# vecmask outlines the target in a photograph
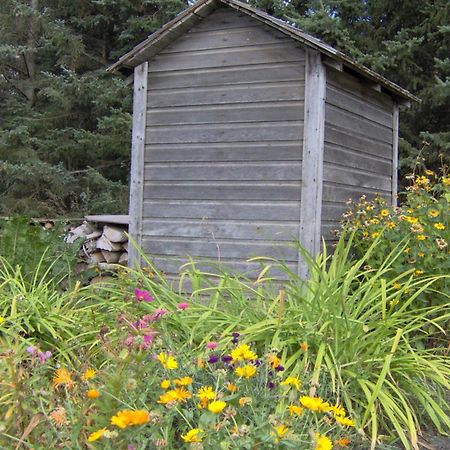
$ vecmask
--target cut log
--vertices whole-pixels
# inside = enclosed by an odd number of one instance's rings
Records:
[[[118,251],[110,251],[102,250],[101,252],[107,264],[113,264],[118,263],[122,254],[122,252]]]
[[[103,262],[98,264],[98,268],[103,272],[116,272],[118,267],[114,264],[109,264],[105,262]]]
[[[87,254],[89,254],[96,251],[97,247],[96,242],[96,240],[86,240],[83,244],[83,251]]]
[[[129,253],[125,252],[120,256],[118,263],[119,264],[126,266],[128,265],[128,254]]]
[[[120,251],[122,248],[122,244],[111,240],[104,235],[102,235],[96,242],[96,247],[101,250],[112,251]]]
[[[122,244],[122,248],[127,252],[128,252],[129,241],[127,241]]]
[[[95,239],[101,236],[102,234],[103,233],[99,230],[96,230],[91,233],[87,235],[86,234],[86,239]]]
[[[71,230],[70,229],[70,233],[78,236],[86,236],[91,233],[95,231],[95,228],[90,224],[84,221],[81,225]]]
[[[103,231],[103,235],[111,242],[118,243],[122,243],[128,240],[126,233],[124,228],[121,228],[116,226],[104,225]]]
[[[97,265],[97,264],[105,261],[105,259],[101,251],[97,251],[99,252],[94,252],[89,255],[87,260],[88,264],[93,265]]]

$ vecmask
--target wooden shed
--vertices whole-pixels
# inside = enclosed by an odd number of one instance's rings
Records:
[[[188,258],[218,260],[239,271],[251,271],[255,266],[245,260],[255,255],[282,258],[292,270],[304,274],[303,264],[291,242],[297,238],[313,255],[320,251],[322,237],[331,241],[348,199],[378,193],[394,202],[397,188],[397,156],[399,105],[417,100],[413,95],[312,36],[237,0],[200,0],[124,56],[108,69],[134,72],[134,92],[130,210],[130,233],[161,270],[172,273]],[[132,253],[129,260],[138,262],[137,253]]]

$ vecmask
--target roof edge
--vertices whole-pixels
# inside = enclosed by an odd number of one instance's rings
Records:
[[[353,71],[375,83],[380,85],[392,96],[408,101],[421,102],[420,98],[367,67],[355,61],[348,56],[317,38],[270,15],[238,0],[200,0],[190,7],[186,9],[124,55],[116,62],[107,68],[107,72],[112,73],[124,67],[132,69],[140,63],[135,61],[140,53],[153,46],[157,46],[158,42],[169,35],[188,19],[197,16],[199,21],[206,17],[221,4],[225,5],[250,16],[311,48],[344,65]]]

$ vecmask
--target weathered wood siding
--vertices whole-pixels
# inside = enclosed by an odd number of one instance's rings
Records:
[[[286,260],[293,270],[297,270],[298,254],[288,243],[299,236],[303,132],[305,51],[295,41],[249,17],[228,8],[222,8],[215,11],[168,47],[149,62],[146,134],[142,244],[145,252],[153,257],[161,269],[173,274],[186,257],[218,259],[239,270],[255,269],[257,265],[244,263],[246,259],[256,255],[273,256]],[[176,257],[172,262],[164,261],[165,256]]]
[[[347,209],[345,202],[350,198],[357,200],[363,193],[369,196],[379,193],[390,201],[393,182],[392,177],[393,137],[393,101],[389,96],[375,90],[349,74],[327,68],[327,79],[325,117],[325,144],[323,170],[323,199],[322,234],[327,241],[335,239],[332,231],[338,228],[341,216]]]

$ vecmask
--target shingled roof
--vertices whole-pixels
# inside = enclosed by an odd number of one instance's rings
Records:
[[[107,69],[108,73],[123,69],[132,69],[145,61],[149,60],[198,23],[218,8],[222,6],[227,6],[237,11],[244,13],[261,22],[281,32],[306,46],[322,53],[329,61],[346,70],[355,73],[373,83],[380,86],[381,90],[402,101],[420,101],[420,99],[401,87],[363,65],[358,63],[343,53],[311,35],[263,12],[237,0],[200,0],[182,12],[127,53]]]

